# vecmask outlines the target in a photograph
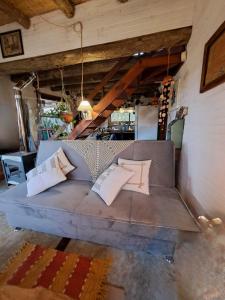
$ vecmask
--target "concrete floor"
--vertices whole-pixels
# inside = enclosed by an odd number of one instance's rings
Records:
[[[109,284],[123,287],[128,300],[225,300],[225,230],[218,226],[217,228],[209,229],[200,234],[187,234],[183,240],[178,245],[175,254],[175,263],[171,265],[162,258],[153,256],[140,252],[130,252],[72,239],[66,249],[66,251],[94,257],[110,257],[113,261],[107,280]],[[8,227],[5,217],[0,214],[0,269],[24,242],[38,243],[48,247],[56,247],[61,238],[56,236],[26,230],[17,232],[14,232],[12,228]],[[5,188],[3,184],[0,184],[0,193]]]

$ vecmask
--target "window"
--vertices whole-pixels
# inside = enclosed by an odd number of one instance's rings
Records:
[[[122,114],[120,111],[116,111],[112,113],[111,118],[111,122],[134,122],[135,120],[135,113],[123,112]]]

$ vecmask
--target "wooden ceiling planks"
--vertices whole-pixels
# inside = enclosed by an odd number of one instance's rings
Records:
[[[5,0],[10,6],[15,7],[15,9],[21,12],[25,15],[30,18],[31,17],[52,11],[58,9],[58,8],[54,2],[55,1],[51,1],[35,0],[31,1],[11,0]],[[11,16],[6,14],[1,9],[0,18],[0,26],[16,21],[12,14],[12,10],[11,12]],[[1,15],[2,16],[4,17],[2,19]]]
[[[34,0],[30,1],[24,0],[23,1],[19,0],[7,0],[7,2],[14,6],[19,10],[21,11],[26,15],[30,17],[31,17],[52,11],[58,9],[58,8],[54,1],[52,0],[46,0],[48,1],[40,0]]]
[[[30,25],[30,19],[23,11],[19,9],[12,3],[6,0],[1,0],[0,3],[0,11],[4,13],[4,15],[5,15],[12,19],[12,20],[17,22],[24,27],[24,28],[29,29]]]
[[[10,5],[14,7],[25,15],[30,18],[39,15],[43,14],[59,9],[59,7],[54,0],[22,0],[24,1],[18,0],[4,0],[6,2]],[[68,2],[68,6],[71,2],[72,4],[67,15],[71,17],[73,15],[72,12],[75,9],[72,6],[81,4],[91,0],[70,0],[72,1],[66,0],[60,0],[57,2]],[[0,11],[0,26],[7,24],[8,24],[15,21],[15,18],[11,17],[3,12],[4,11]],[[4,2],[1,0],[0,2]]]

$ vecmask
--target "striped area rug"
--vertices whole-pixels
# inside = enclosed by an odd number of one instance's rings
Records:
[[[11,259],[5,268],[0,274],[0,285],[14,285],[25,288],[34,288],[40,286],[48,289],[54,292],[65,294],[73,299],[87,300],[89,299],[94,300],[103,299],[104,297],[103,284],[106,278],[106,277],[110,263],[108,260],[84,257],[73,253],[66,253],[53,249],[45,248],[41,246],[32,244],[25,244],[16,256]]]

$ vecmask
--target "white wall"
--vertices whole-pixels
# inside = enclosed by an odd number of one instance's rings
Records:
[[[13,86],[11,82],[9,77],[5,76],[4,77],[0,77],[0,150],[6,150],[17,149],[19,146],[18,128],[17,121],[17,115],[15,101],[13,91]]]
[[[165,0],[130,0],[126,3],[122,4],[115,0],[93,0],[77,6],[75,16],[72,20],[66,18],[61,11],[55,11],[44,15],[44,18],[51,22],[61,25],[68,25],[78,21],[82,21],[84,28],[84,46],[95,45],[157,32],[188,26],[192,25],[193,0],[175,0],[171,1]],[[22,28],[22,32],[25,55],[6,59],[0,58],[0,63],[8,61],[52,53],[79,48],[80,46],[80,38],[78,34],[74,32],[72,28],[67,28],[57,27],[46,22],[40,16],[32,18],[31,28],[28,31]],[[13,23],[0,27],[0,33],[22,27],[17,23]]]
[[[195,5],[192,36],[188,45],[188,57],[179,74],[180,79],[180,95],[181,105],[189,106],[189,114],[186,119],[183,142],[182,156],[180,172],[180,181],[179,183],[182,194],[185,199],[194,203],[201,213],[202,209],[213,216],[225,217],[225,83],[202,94],[199,93],[204,46],[207,41],[222,23],[225,19],[225,0],[198,0]],[[225,52],[225,49],[220,50]]]

